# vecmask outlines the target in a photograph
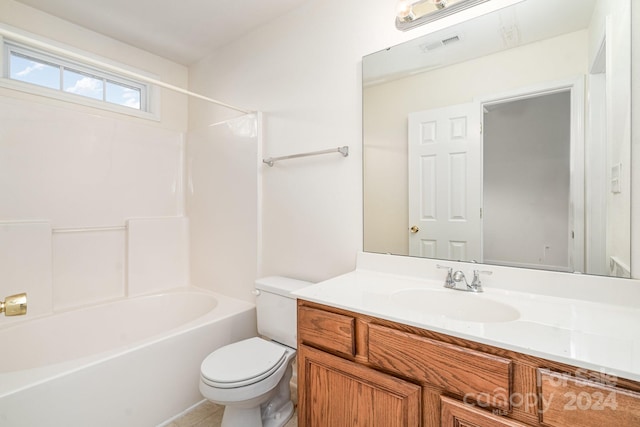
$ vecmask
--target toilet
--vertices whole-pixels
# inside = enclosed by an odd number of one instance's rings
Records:
[[[207,356],[201,365],[200,392],[208,400],[225,406],[221,427],[281,427],[293,416],[294,408],[290,394],[290,382],[292,375],[292,364],[296,354],[297,341],[296,336],[296,299],[290,293],[310,285],[311,283],[284,277],[274,276],[256,280],[255,285],[256,305],[258,332],[261,336],[248,339],[227,345],[216,350]]]

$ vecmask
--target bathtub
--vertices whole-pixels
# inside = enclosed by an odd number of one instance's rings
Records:
[[[255,306],[250,303],[193,288],[181,289],[162,293],[125,299],[27,320],[0,328],[0,426],[13,427],[107,427],[143,427],[160,425],[203,399],[198,390],[200,364],[207,354],[223,345],[256,335]]]

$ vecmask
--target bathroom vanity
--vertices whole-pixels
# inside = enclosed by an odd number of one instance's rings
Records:
[[[613,332],[612,327],[638,323],[638,309],[602,303],[486,287],[482,295],[445,289],[438,281],[357,269],[353,272],[298,291],[298,349],[299,425],[304,426],[557,426],[640,426],[640,369],[637,363],[638,333],[634,331]],[[362,254],[374,263],[385,255]],[[465,304],[472,299],[477,308]]]
[[[489,1],[484,6],[496,8],[467,18],[460,15],[401,44],[365,56],[362,61],[363,171],[363,249],[355,271],[298,291],[298,346],[299,426],[325,426],[640,426],[640,282],[631,275],[631,178],[631,129],[631,2],[627,0],[552,1],[522,0],[505,7]],[[472,283],[473,271],[489,270],[493,275],[481,276],[483,293],[461,292],[444,287],[447,275],[438,263]]]

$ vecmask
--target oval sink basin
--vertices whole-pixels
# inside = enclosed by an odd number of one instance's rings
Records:
[[[426,313],[445,316],[452,319],[464,321],[487,323],[516,321],[520,316],[519,311],[510,305],[486,298],[484,295],[452,290],[416,289],[406,289],[393,294],[389,297],[394,303],[406,308]]]

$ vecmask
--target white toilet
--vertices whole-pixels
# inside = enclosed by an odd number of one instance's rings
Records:
[[[221,427],[282,427],[291,417],[294,410],[290,395],[290,382],[292,374],[292,363],[295,358],[297,345],[296,334],[296,299],[290,293],[312,283],[283,277],[274,276],[258,279],[255,284],[258,333],[265,338],[254,337],[222,347],[210,354],[201,364],[200,391],[204,397],[215,403],[226,405]]]

